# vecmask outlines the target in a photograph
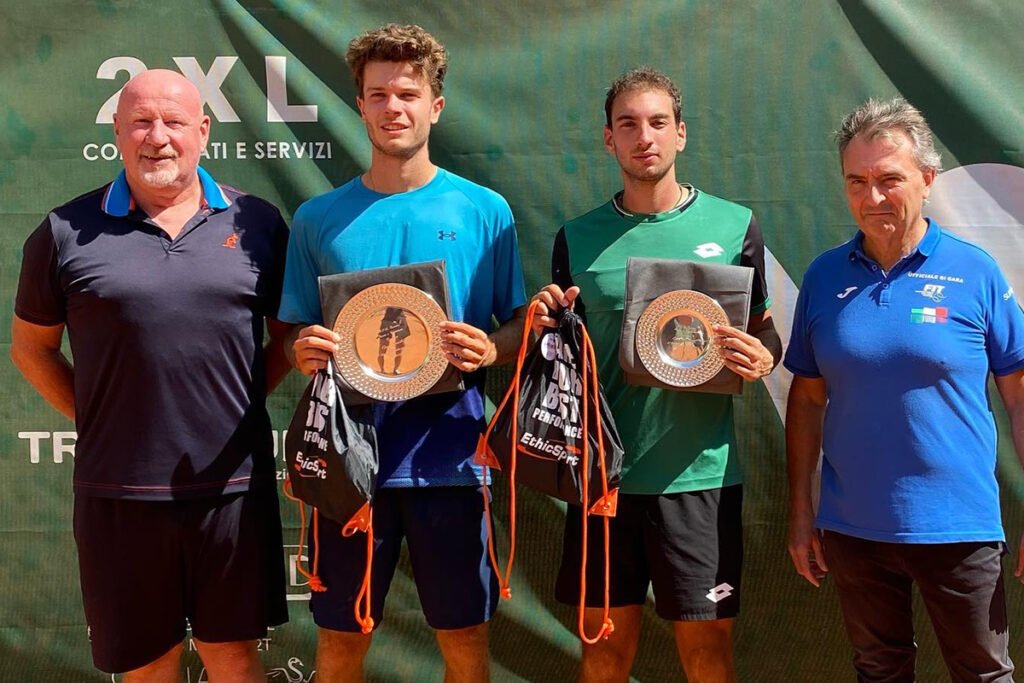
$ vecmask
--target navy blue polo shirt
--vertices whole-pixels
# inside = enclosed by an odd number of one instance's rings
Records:
[[[989,374],[1004,375],[1024,368],[1024,318],[1013,291],[991,255],[930,222],[917,249],[886,273],[862,251],[863,234],[815,259],[804,276],[784,365],[796,375],[826,380],[828,401],[824,425],[821,494],[816,526],[853,536],[885,542],[936,543],[1004,540],[996,476],[996,430],[987,390]]]
[[[76,493],[109,497],[161,500],[202,497],[247,490],[253,481],[275,478],[270,421],[265,407],[264,318],[275,315],[279,304],[288,230],[278,210],[266,201],[221,185],[199,168],[204,200],[200,209],[174,240],[134,204],[123,172],[113,182],[53,210],[26,240],[15,310],[17,317],[37,325],[66,325],[73,361],[77,440],[74,479]]]

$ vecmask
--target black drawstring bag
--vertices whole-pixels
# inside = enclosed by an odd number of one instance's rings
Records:
[[[366,634],[373,628],[373,621],[369,616],[369,579],[372,562],[373,537],[371,504],[376,490],[378,470],[377,438],[370,405],[346,406],[343,396],[332,360],[325,369],[317,371],[304,392],[289,426],[285,441],[285,460],[288,478],[284,485],[285,495],[298,502],[302,521],[296,564],[299,572],[309,580],[311,591],[327,591],[318,576],[319,540],[318,515],[323,515],[343,526],[342,533],[347,536],[361,531],[367,533],[367,571],[356,605],[356,617]],[[311,571],[301,566],[302,546],[305,536],[305,503],[313,507],[312,518],[314,552]]]
[[[558,314],[558,328],[547,328],[530,351],[530,332],[537,305],[536,301],[529,307],[514,378],[478,445],[475,461],[484,467],[484,484],[488,477],[488,468],[503,470],[508,479],[510,492],[510,550],[505,572],[499,570],[490,527],[489,532],[489,553],[505,598],[510,597],[509,581],[515,546],[515,486],[518,482],[583,509],[584,516],[605,516],[605,623],[597,637],[588,639],[583,630],[583,598],[585,594],[585,571],[581,581],[579,634],[584,641],[592,643],[609,634],[613,627],[608,615],[608,571],[609,531],[606,519],[615,515],[623,457],[623,447],[598,379],[594,350],[580,316],[566,308]],[[586,567],[587,524],[584,518],[582,569]],[[489,506],[486,486],[483,500]]]

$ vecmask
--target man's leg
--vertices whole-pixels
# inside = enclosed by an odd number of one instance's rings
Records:
[[[200,657],[206,670],[209,683],[265,683],[266,676],[262,662],[257,651],[257,640],[217,643],[206,643],[193,638]]]
[[[909,548],[910,570],[920,590],[937,636],[952,681],[959,683],[982,681],[986,683],[1010,683],[1014,669],[1008,653],[1009,634],[1002,565],[1003,545],[994,543],[962,543],[919,545]]]
[[[628,683],[632,666],[638,646],[643,605],[630,605],[610,608],[610,617],[614,624],[614,632],[606,639],[602,639],[592,645],[583,644],[581,660],[580,683]],[[596,634],[603,623],[603,608],[586,608],[584,615],[585,631],[591,635]]]
[[[74,535],[78,550],[81,589],[94,663],[97,668],[108,673],[132,672],[127,681],[178,681],[181,645],[185,632],[186,615],[184,609],[185,580],[182,571],[181,525],[178,505],[172,502],[123,500],[76,494],[74,501]]]
[[[913,626],[911,593],[912,579],[904,570],[901,544],[876,542],[827,531],[824,537],[824,553],[839,596],[841,609],[849,640],[854,650],[854,666],[861,683],[901,683],[914,681],[916,648]]]
[[[123,676],[122,683],[178,683],[180,679],[180,660],[183,647],[182,644],[178,644],[156,660],[139,668],[126,672]]]
[[[317,666],[317,680],[323,683],[347,683],[363,681],[363,663],[371,643],[372,634],[363,634],[355,616],[356,599],[365,574],[366,562],[366,537],[361,532],[348,537],[341,536],[341,525],[321,516],[319,524],[319,575],[327,591],[312,593],[310,607],[318,627]],[[399,502],[402,489],[380,489],[373,503],[374,549],[371,577],[371,616],[376,627],[382,623],[385,600],[397,566],[403,536]],[[312,527],[309,532],[309,556],[313,556],[314,541]]]
[[[737,679],[733,660],[732,629],[734,618],[705,621],[674,621],[674,631],[677,648],[682,666],[690,683],[736,683]]]
[[[182,535],[185,540],[184,560],[188,578],[186,608],[192,627],[192,636],[211,683],[254,683],[265,680],[264,668],[257,651],[257,640],[266,637],[268,627],[287,622],[284,567],[278,500],[275,488],[268,485],[250,491],[181,503],[183,511]]]
[[[320,627],[318,631],[318,641],[316,659],[317,680],[321,683],[361,683],[363,679],[363,663],[370,646],[372,635],[359,632],[346,632]]]
[[[620,494],[616,516],[609,519],[610,537],[609,616],[614,625],[614,632],[594,645],[582,644],[580,679],[581,683],[614,682],[628,681],[639,640],[642,609],[646,602],[650,579],[643,527],[653,496]],[[588,538],[584,630],[590,638],[598,633],[603,623],[603,607],[605,599],[604,517],[590,516],[588,520]],[[580,597],[580,583],[582,552],[582,514],[579,506],[570,506],[566,512],[562,554],[555,591],[557,601],[578,608]]]
[[[489,561],[487,549],[487,529],[481,489],[476,486],[453,486],[402,490],[401,515],[417,590],[427,622],[434,629],[446,667],[445,682],[481,683],[489,679],[488,632],[487,624],[496,609],[498,598],[497,581]]]
[[[489,680],[489,629],[488,622],[459,629],[440,629],[435,631],[437,639],[446,667],[444,683],[467,683]]]
[[[645,530],[657,614],[673,623],[675,639],[681,664],[690,683],[735,683],[736,677],[733,658],[732,627],[740,608],[743,547],[742,534],[742,486],[736,485],[717,489],[667,494],[655,497]]]

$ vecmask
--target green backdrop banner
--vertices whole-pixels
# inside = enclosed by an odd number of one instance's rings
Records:
[[[1014,0],[961,3],[866,1],[703,2],[674,0],[625,2],[450,0],[444,3],[191,0],[161,3],[132,0],[58,0],[27,3],[0,0],[0,287],[4,301],[13,302],[23,241],[48,209],[110,180],[119,168],[110,122],[118,91],[131,75],[147,67],[177,68],[199,86],[214,124],[205,164],[220,180],[273,200],[289,217],[301,201],[341,183],[366,167],[370,156],[343,53],[347,42],[362,30],[390,21],[420,23],[446,43],[451,53],[446,109],[430,140],[435,162],[506,195],[516,215],[529,290],[545,284],[552,236],[563,221],[605,201],[619,184],[617,168],[602,146],[603,96],[610,81],[629,66],[646,63],[668,72],[681,84],[689,142],[679,164],[680,179],[750,206],[760,218],[768,248],[773,310],[785,335],[802,273],[814,255],[850,237],[855,228],[843,202],[837,158],[829,135],[844,113],[867,98],[902,94],[923,109],[936,131],[948,171],[938,179],[930,211],[946,225],[984,244],[1024,292],[1024,42],[1024,3]],[[0,680],[45,682],[105,680],[91,665],[78,587],[70,514],[75,427],[40,400],[9,363],[0,363],[0,568]],[[781,410],[789,378],[780,370],[767,383],[749,387],[737,407],[743,462],[746,471],[744,609],[735,634],[740,680],[774,682],[851,680],[848,652],[833,588],[814,590],[795,575],[785,550],[786,494]],[[524,493],[513,599],[502,604],[492,630],[495,681],[573,680],[579,658],[573,610],[554,604],[551,595],[559,552],[562,509],[549,499]],[[370,680],[442,680],[441,657],[421,615],[408,563],[403,560],[367,664]],[[315,632],[307,610],[308,591],[291,572],[291,621],[261,642],[270,681],[309,681],[314,675]],[[670,628],[647,610],[634,675],[638,681],[681,680]],[[1000,466],[1007,531],[1016,547],[1024,509],[1024,480],[1000,409]],[[937,645],[919,603],[920,681],[946,679]],[[274,424],[283,430],[304,383],[296,372],[270,400]],[[1024,661],[1024,586],[1010,584],[1012,657]],[[207,680],[193,651],[183,676],[190,683]],[[297,514],[285,507],[286,539],[297,541]],[[8,344],[10,304],[0,318],[0,340]],[[295,553],[294,544],[282,549],[282,563]]]

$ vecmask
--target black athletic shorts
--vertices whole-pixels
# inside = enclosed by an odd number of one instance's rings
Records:
[[[619,494],[617,516],[611,519],[610,604],[614,607],[645,604],[649,585],[653,584],[656,612],[663,619],[678,621],[701,621],[736,617],[739,611],[742,562],[742,485],[733,485],[725,488],[665,495],[643,495]],[[580,507],[570,506],[566,517],[562,560],[556,584],[556,598],[563,603],[575,605],[579,603],[582,529]],[[591,516],[589,521],[586,607],[604,606],[604,544],[603,517]]]
[[[75,495],[74,532],[79,557],[81,588],[95,666],[106,673],[131,671],[157,659],[184,639],[187,619],[195,639],[213,643],[251,640],[265,637],[268,627],[288,621],[280,521],[276,490],[271,485],[255,491],[187,501],[145,501]]]
[[[385,600],[398,564],[403,539],[407,545],[417,591],[427,623],[434,629],[447,630],[466,628],[487,622],[494,614],[499,598],[497,579],[488,560],[486,519],[481,488],[476,486],[385,488],[378,490],[373,503],[374,550],[371,580],[371,615],[377,627],[383,621]],[[316,624],[321,627],[344,632],[360,632],[354,613],[355,602],[366,570],[366,537],[363,533],[342,537],[340,525],[322,516],[319,523],[319,575],[327,591],[312,593],[310,607]],[[309,546],[314,546],[311,528]]]

